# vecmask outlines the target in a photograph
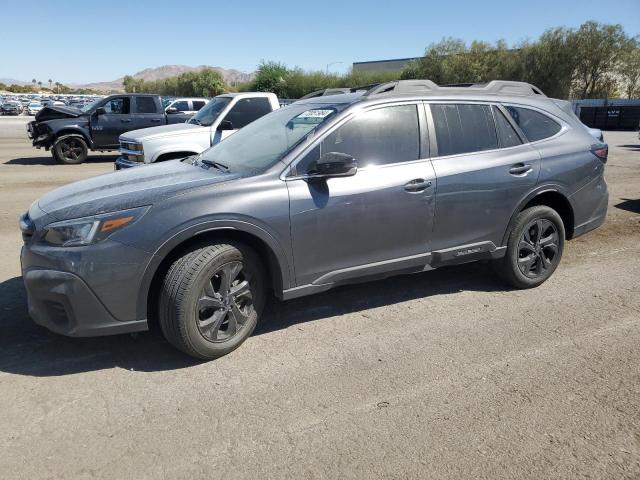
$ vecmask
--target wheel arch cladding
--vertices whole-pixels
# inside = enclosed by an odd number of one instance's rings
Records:
[[[201,245],[209,245],[213,243],[221,243],[230,242],[242,244],[254,250],[263,262],[263,266],[266,270],[266,277],[269,283],[267,289],[272,290],[275,295],[280,297],[284,288],[281,266],[277,256],[270,246],[262,239],[248,232],[231,228],[222,228],[218,229],[199,232],[175,245],[162,259],[155,269],[150,282],[144,292],[141,292],[145,301],[140,307],[146,308],[146,317],[151,329],[157,328],[157,310],[159,294],[163,279],[172,263],[186,252]]]
[[[520,211],[533,206],[543,205],[551,208],[559,214],[563,222],[565,230],[565,239],[571,239],[573,235],[575,218],[573,209],[568,199],[564,195],[557,191],[547,191],[538,194],[527,203]]]
[[[575,220],[573,208],[567,197],[562,193],[556,190],[544,190],[524,200],[520,206],[513,213],[502,241],[502,245],[506,245],[516,218],[519,213],[528,208],[541,205],[550,207],[557,212],[561,218],[563,222],[565,230],[565,237],[568,241],[573,237]]]
[[[92,147],[92,141],[88,137],[87,133],[80,129],[68,128],[64,128],[55,132],[53,135],[54,138],[52,143],[55,144],[56,141],[62,137],[71,135],[78,136],[82,137],[90,150]]]

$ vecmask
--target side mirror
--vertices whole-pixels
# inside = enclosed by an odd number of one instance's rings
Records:
[[[175,107],[170,107],[166,109],[166,113],[169,114],[175,114],[179,113],[179,110]]]
[[[343,177],[356,175],[357,169],[357,162],[355,158],[350,155],[338,152],[329,152],[324,154],[318,159],[316,167],[316,176],[328,178],[333,177]]]
[[[106,114],[106,111],[104,107],[99,107],[95,110],[95,114],[98,115],[102,115]]]
[[[234,130],[234,128],[232,122],[228,120],[222,120],[219,125],[218,124],[217,130],[221,131],[228,130]]]

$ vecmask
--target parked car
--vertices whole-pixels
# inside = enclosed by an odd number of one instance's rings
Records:
[[[207,104],[208,99],[204,98],[176,98],[169,101],[165,108],[165,112],[168,114],[175,114],[179,113],[191,115],[195,114]]]
[[[6,101],[0,106],[0,110],[2,113],[2,115],[20,115],[22,112],[22,106],[19,102],[15,101]]]
[[[130,131],[120,136],[120,157],[116,160],[115,168],[120,169],[138,166],[197,154],[222,140],[244,126],[270,112],[279,108],[278,98],[272,93],[254,92],[224,94],[216,97],[186,123],[156,127]]]
[[[549,278],[560,262],[566,240],[580,236],[604,223],[609,198],[604,175],[608,146],[596,141],[574,116],[566,113],[536,88],[526,83],[494,81],[482,87],[443,88],[427,80],[390,82],[364,93],[311,98],[267,114],[195,157],[91,178],[59,188],[36,201],[19,221],[24,240],[21,261],[31,316],[36,322],[61,334],[83,336],[142,331],[156,320],[168,342],[195,358],[211,359],[236,349],[254,330],[269,291],[284,300],[324,291],[344,283],[480,260],[491,260],[500,276],[514,288],[534,288]]]
[[[32,102],[27,105],[27,106],[26,110],[28,115],[33,116],[37,114],[43,107],[39,102]]]
[[[97,100],[80,110],[72,107],[48,105],[37,114],[35,120],[27,125],[28,136],[33,140],[33,145],[38,148],[51,149],[54,158],[61,163],[70,164],[82,163],[87,157],[89,150],[109,151],[118,149],[118,136],[125,132],[155,125],[165,125],[171,123],[184,122],[190,116],[178,114],[166,115],[162,107],[159,96],[142,94],[119,94]]]

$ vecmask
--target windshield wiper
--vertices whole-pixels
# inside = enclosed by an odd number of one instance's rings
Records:
[[[203,159],[198,160],[203,164],[204,164],[210,167],[214,167],[219,169],[220,170],[224,171],[228,171],[229,167],[228,166],[218,162],[211,160]]]
[[[191,118],[189,122],[189,123],[193,123],[201,126],[202,124],[203,123],[199,120],[194,118]]]

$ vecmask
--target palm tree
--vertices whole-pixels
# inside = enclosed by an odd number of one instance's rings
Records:
[[[32,82],[33,86],[33,88],[34,90],[37,82],[37,81],[34,77],[31,82]]]
[[[50,79],[52,78],[48,79],[49,87],[51,91],[52,85],[52,79]]]
[[[42,88],[42,81],[39,81],[37,82],[40,89]]]
[[[55,84],[57,88],[57,93],[60,93],[60,89],[61,83],[59,82],[55,82]]]

